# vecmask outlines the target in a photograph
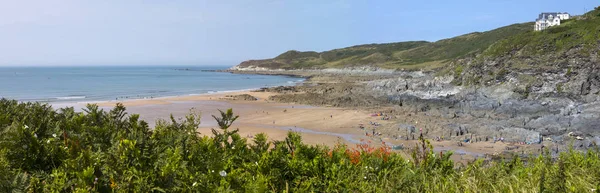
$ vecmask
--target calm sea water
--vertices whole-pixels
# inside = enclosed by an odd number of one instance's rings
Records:
[[[98,101],[136,99],[156,97],[190,95],[224,91],[251,89],[270,86],[293,85],[304,79],[282,76],[250,75],[200,71],[205,70],[223,69],[227,67],[137,67],[0,67],[0,98],[7,98],[22,101],[62,102]]]

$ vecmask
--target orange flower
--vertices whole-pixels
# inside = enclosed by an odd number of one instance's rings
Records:
[[[111,184],[110,185],[111,188],[113,189],[117,187],[117,185],[111,176],[110,180]]]

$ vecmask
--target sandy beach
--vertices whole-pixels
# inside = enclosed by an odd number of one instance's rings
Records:
[[[337,143],[345,143],[352,147],[362,141],[369,141],[376,146],[386,145],[390,146],[401,145],[405,147],[404,155],[410,155],[405,152],[416,145],[416,140],[397,139],[392,136],[372,136],[373,130],[379,127],[368,124],[376,122],[382,127],[393,127],[393,121],[381,120],[381,117],[371,116],[372,112],[358,109],[308,106],[290,103],[279,103],[267,100],[269,97],[278,94],[269,92],[240,91],[206,94],[200,95],[171,97],[104,102],[98,104],[101,108],[110,109],[118,102],[124,104],[130,113],[140,114],[141,118],[149,122],[150,126],[154,126],[156,120],[168,119],[171,114],[177,118],[183,117],[192,111],[201,114],[201,124],[199,130],[200,134],[211,135],[210,129],[218,127],[211,115],[219,116],[218,110],[224,110],[231,108],[240,117],[231,127],[239,129],[239,133],[251,141],[253,136],[259,133],[266,133],[270,140],[284,140],[288,131],[295,131],[300,133],[304,142],[309,144],[333,146]],[[453,160],[464,162],[489,155],[501,153],[509,146],[516,146],[511,144],[486,142],[470,143],[463,143],[460,147],[457,141],[437,141],[430,139],[435,151],[454,151]],[[259,99],[254,101],[234,100],[230,96],[243,94],[251,95]],[[523,146],[519,151],[525,153],[533,152],[536,147],[530,146]],[[361,130],[360,125],[365,126]]]
[[[266,133],[271,140],[280,140],[284,139],[288,131],[297,131],[301,133],[304,141],[309,144],[318,144],[331,146],[339,142],[348,143],[357,143],[365,133],[358,129],[358,124],[368,122],[368,113],[360,111],[339,108],[317,107],[293,104],[277,103],[265,100],[277,93],[263,92],[239,91],[241,92],[226,92],[191,96],[169,97],[149,99],[141,99],[98,103],[99,106],[108,109],[112,107],[118,102],[124,104],[130,113],[140,114],[141,118],[149,122],[152,127],[155,121],[168,118],[172,113],[174,117],[182,117],[190,113],[191,108],[194,112],[201,114],[200,132],[209,134],[211,128],[216,128],[216,123],[211,115],[219,116],[219,110],[233,109],[234,113],[241,117],[231,126],[239,129],[242,136],[251,137],[259,133]],[[228,95],[240,95],[249,94],[259,99],[255,101],[232,100]]]

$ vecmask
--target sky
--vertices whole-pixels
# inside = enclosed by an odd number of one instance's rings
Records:
[[[44,66],[135,65],[235,65],[244,60],[271,58],[288,50],[321,51],[361,44],[420,40],[435,41],[477,31],[485,31],[512,24],[534,21],[540,12],[567,12],[578,15],[599,5],[597,0],[448,0],[277,0],[51,0],[0,0],[0,66]]]

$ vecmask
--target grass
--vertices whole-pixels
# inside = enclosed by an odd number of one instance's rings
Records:
[[[312,68],[341,68],[351,66],[377,66],[392,69],[433,69],[441,67],[445,62],[474,55],[485,50],[494,43],[515,34],[531,31],[532,22],[507,26],[490,31],[471,33],[456,37],[433,42],[419,41],[415,41],[380,44],[371,44],[361,45],[327,51],[319,53],[310,51],[306,52],[302,52],[293,50],[284,53],[272,59],[265,60],[264,65],[275,68],[291,69]],[[274,66],[268,66],[275,61],[278,65]],[[434,66],[430,67],[425,67],[429,64]]]
[[[442,40],[400,53],[397,56],[398,58],[407,59],[414,62],[425,62],[439,60],[448,60],[461,58],[481,52],[488,48],[489,46],[498,41],[516,34],[531,31],[533,23],[524,23],[520,24],[516,24],[508,26],[485,32],[477,32]]]
[[[527,57],[544,55],[550,53],[560,54],[574,48],[582,48],[578,54],[587,55],[596,50],[599,44],[600,36],[600,18],[598,14],[600,10],[596,9],[586,14],[580,19],[573,19],[569,20],[562,25],[554,26],[542,31],[531,31],[517,34],[497,42],[483,53],[487,57],[492,58],[508,55],[529,56]]]
[[[390,69],[411,70],[417,70],[430,71],[434,70],[439,69],[445,66],[446,61],[442,60],[438,60],[436,61],[432,61],[415,64],[413,64],[407,65],[409,64],[400,65],[401,62],[390,62],[382,64],[381,67]]]

